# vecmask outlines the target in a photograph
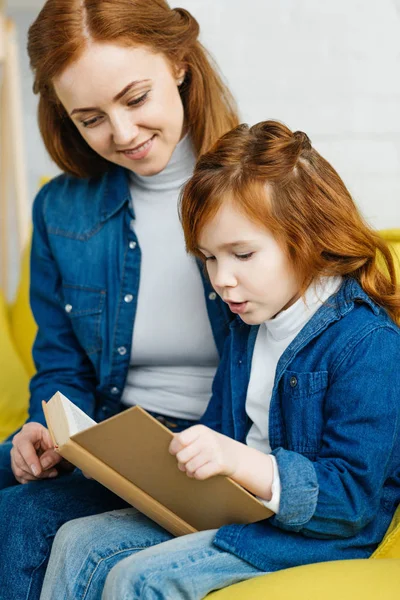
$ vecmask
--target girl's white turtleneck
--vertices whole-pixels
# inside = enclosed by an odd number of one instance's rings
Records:
[[[250,378],[246,400],[246,411],[253,423],[247,436],[246,444],[264,453],[270,453],[271,449],[269,441],[269,412],[277,365],[280,358],[288,346],[325,301],[339,289],[342,281],[342,277],[326,277],[309,287],[305,293],[304,298],[299,298],[292,306],[281,312],[275,317],[261,324],[258,331],[252,359]],[[279,511],[280,491],[280,481],[276,458],[272,456],[274,467],[274,480],[272,488],[273,495],[269,502],[263,501],[265,505],[276,513]]]
[[[182,186],[191,177],[196,160],[190,138],[186,135],[177,145],[166,168],[157,175],[145,177],[132,173],[130,186],[135,218],[133,225],[141,252],[140,284],[133,336],[130,365],[122,400],[125,405],[139,405],[146,409],[169,416],[187,419],[197,419],[203,414],[211,396],[211,386],[219,359],[207,313],[203,286],[198,268],[194,259],[186,253],[183,234],[178,213],[178,198]]]

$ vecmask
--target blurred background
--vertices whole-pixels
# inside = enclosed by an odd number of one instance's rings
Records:
[[[171,0],[170,5],[187,8],[200,23],[202,41],[215,58],[238,103],[242,120],[251,124],[270,118],[281,120],[294,130],[299,129],[306,131],[317,150],[330,160],[341,175],[367,220],[376,228],[400,227],[400,0],[182,0],[178,2]],[[41,142],[36,122],[36,98],[32,92],[32,81],[26,51],[27,30],[43,5],[43,0],[9,0],[5,11],[16,23],[22,91],[22,116],[29,203],[34,197],[41,178],[54,176],[58,171],[48,157]],[[16,252],[11,270],[12,288],[16,283],[18,271],[18,257]]]

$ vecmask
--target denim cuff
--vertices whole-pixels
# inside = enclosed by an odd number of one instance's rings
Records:
[[[272,453],[276,459],[279,471],[281,486],[281,490],[279,512],[273,519],[276,525],[283,529],[291,531],[299,531],[312,517],[316,509],[319,488],[317,476],[313,463],[309,459],[298,453],[286,450],[282,448],[277,448]]]

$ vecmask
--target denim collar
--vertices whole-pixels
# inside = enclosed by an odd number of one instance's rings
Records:
[[[354,278],[349,277],[344,279],[342,284],[337,293],[332,295],[318,310],[309,323],[331,321],[337,320],[349,312],[353,307],[355,302],[367,304],[376,315],[379,314],[380,309],[370,297],[366,293],[360,285]],[[231,328],[239,327],[243,326],[248,327],[237,314],[230,324]],[[258,330],[258,325],[250,326]]]
[[[101,204],[100,221],[102,223],[106,221],[116,213],[126,203],[128,203],[134,219],[135,217],[132,204],[130,201],[131,198],[129,186],[129,172],[125,168],[118,166],[112,166],[102,177],[101,187],[103,188],[103,192]]]

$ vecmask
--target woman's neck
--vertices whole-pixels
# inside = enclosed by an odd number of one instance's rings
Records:
[[[196,162],[196,158],[190,136],[187,133],[179,142],[175,148],[167,165],[161,172],[151,176],[142,176],[132,172],[131,175],[131,180],[134,185],[150,191],[162,191],[176,189],[180,188],[191,176]]]

